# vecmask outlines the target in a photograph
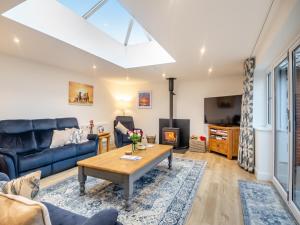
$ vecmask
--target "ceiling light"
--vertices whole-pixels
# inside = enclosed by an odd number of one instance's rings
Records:
[[[201,55],[205,55],[204,54],[206,50],[205,46],[203,46],[200,50]]]
[[[166,76],[165,72],[164,74],[163,72],[162,77],[165,78]]]
[[[213,70],[211,66],[208,70],[208,71],[210,74]]]
[[[95,65],[94,64],[92,68],[95,69],[98,67]]]
[[[16,37],[14,37],[13,41],[17,44],[21,43],[20,42],[20,40]]]

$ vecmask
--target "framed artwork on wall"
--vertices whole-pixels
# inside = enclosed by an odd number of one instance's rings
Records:
[[[151,109],[152,107],[152,92],[150,91],[139,91],[138,94],[138,108],[141,109]]]
[[[70,81],[69,84],[69,104],[82,105],[93,105],[94,91],[94,87],[91,85],[74,82]]]

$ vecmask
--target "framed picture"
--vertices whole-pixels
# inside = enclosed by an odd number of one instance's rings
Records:
[[[152,107],[152,95],[151,91],[142,91],[138,92],[138,108],[141,109],[151,109]]]
[[[92,105],[93,103],[94,94],[93,91],[93,86],[91,85],[74,82],[70,81],[69,84],[69,104],[84,105]]]

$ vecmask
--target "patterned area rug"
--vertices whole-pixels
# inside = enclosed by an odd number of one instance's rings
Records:
[[[150,171],[144,176],[135,182],[133,195],[132,208],[129,212],[124,209],[123,190],[122,188],[107,181],[101,180],[94,178],[88,177],[86,184],[86,196],[79,196],[79,185],[76,175],[66,180],[53,186],[41,190],[38,196],[38,200],[45,201],[74,212],[84,216],[90,217],[105,208],[115,208],[120,211],[118,220],[125,225],[129,224],[136,225],[146,224],[147,225],[180,225],[184,224],[197,190],[206,165],[206,161],[201,161],[173,158],[173,169],[169,171],[166,159],[154,169]]]
[[[262,184],[254,182],[244,181],[239,181],[240,194],[243,211],[244,221],[244,225],[296,225],[298,224],[285,205],[285,204],[273,186],[268,184]]]

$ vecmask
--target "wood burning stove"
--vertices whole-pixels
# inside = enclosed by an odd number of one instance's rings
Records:
[[[164,144],[173,145],[175,149],[179,147],[180,139],[180,133],[179,135],[180,130],[181,129],[177,128],[164,127],[162,130],[162,143]]]

